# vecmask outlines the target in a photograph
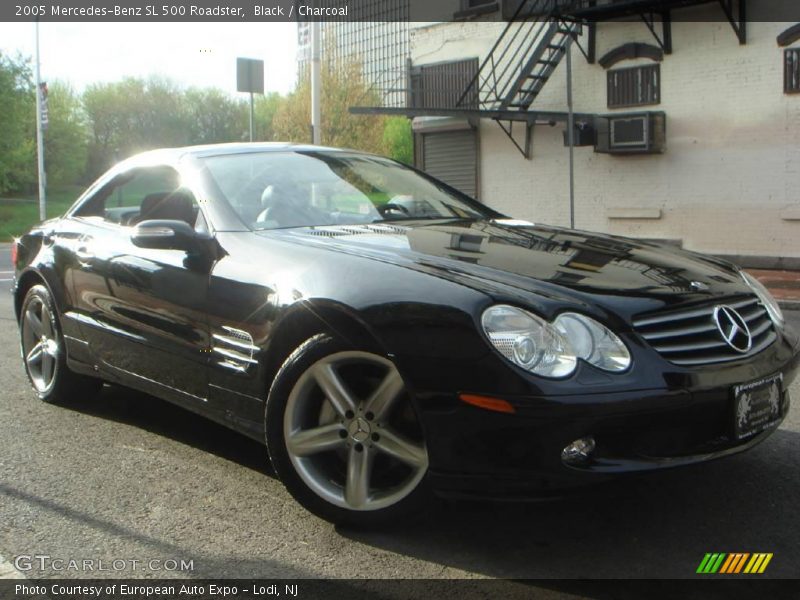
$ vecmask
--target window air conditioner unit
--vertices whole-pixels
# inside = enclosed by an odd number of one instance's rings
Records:
[[[596,117],[595,122],[596,135],[595,152],[614,154],[652,154],[663,153],[666,149],[666,116],[664,112],[643,112],[639,113],[617,114]]]

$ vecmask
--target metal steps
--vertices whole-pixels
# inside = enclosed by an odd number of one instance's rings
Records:
[[[471,102],[472,107],[487,110],[526,112],[534,101],[564,57],[571,38],[575,39],[581,32],[581,24],[556,18],[556,10],[561,6],[558,0],[523,0],[479,68],[476,74],[459,99],[456,107],[464,107]],[[474,106],[476,99],[478,106]]]
[[[520,72],[517,79],[500,104],[501,109],[527,110],[534,101],[561,61],[564,56],[569,37],[577,34],[580,26],[571,24],[557,23],[553,22],[548,25],[542,24],[546,28],[539,43],[532,51]]]

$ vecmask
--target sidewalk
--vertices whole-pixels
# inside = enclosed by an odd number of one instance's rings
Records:
[[[772,294],[779,303],[783,309],[796,310],[800,310],[800,271],[758,270],[760,269],[746,269],[746,271],[758,279]]]

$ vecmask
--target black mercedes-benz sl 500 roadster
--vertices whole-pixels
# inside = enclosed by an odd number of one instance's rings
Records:
[[[104,380],[138,389],[207,416],[266,444],[271,463],[291,494],[311,511],[331,521],[370,525],[420,510],[431,493],[446,496],[525,497],[548,495],[629,473],[693,463],[740,452],[766,439],[779,425],[789,409],[788,385],[798,370],[800,339],[785,326],[780,307],[757,281],[727,262],[655,243],[533,224],[508,218],[423,173],[382,157],[338,149],[280,144],[237,144],[151,151],[118,164],[89,188],[63,217],[44,222],[14,243],[15,296],[25,368],[38,397],[58,403],[96,391]]]

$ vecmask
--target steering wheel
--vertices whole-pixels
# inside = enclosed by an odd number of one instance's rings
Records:
[[[389,212],[393,211],[402,213],[410,217],[411,213],[407,207],[389,202],[382,205],[376,206],[377,209],[381,216],[386,217]]]

